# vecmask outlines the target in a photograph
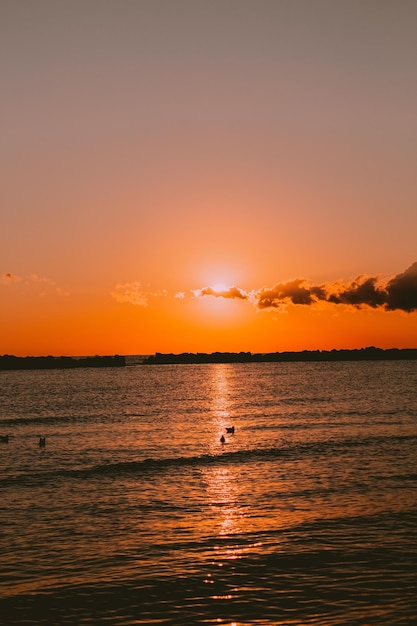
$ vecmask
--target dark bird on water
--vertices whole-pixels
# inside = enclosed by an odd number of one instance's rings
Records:
[[[45,447],[46,443],[46,437],[42,436],[44,437],[41,436],[39,439],[39,447]]]
[[[220,439],[220,442],[223,443],[225,442],[225,439],[223,435],[222,435]]]
[[[4,443],[8,443],[9,441],[9,435],[0,435],[0,442]]]
[[[234,434],[235,430],[235,427],[233,426],[229,427],[226,427],[226,432],[232,434]]]

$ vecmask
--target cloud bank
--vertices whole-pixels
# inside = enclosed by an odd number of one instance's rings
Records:
[[[216,291],[209,287],[193,292],[196,297],[207,296],[248,300],[252,301],[258,310],[282,308],[289,304],[309,306],[322,302],[353,307],[359,309],[366,307],[390,311],[399,310],[410,313],[417,310],[417,262],[415,262],[403,272],[384,282],[377,276],[368,276],[362,275],[347,283],[338,282],[315,285],[311,284],[305,279],[299,278],[283,283],[278,283],[270,288],[264,288],[248,293],[236,287],[232,287],[225,291]]]

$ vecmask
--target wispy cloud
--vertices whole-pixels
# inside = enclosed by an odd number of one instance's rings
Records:
[[[15,274],[13,274],[9,272],[6,272],[1,275],[1,282],[6,285],[7,285],[21,281],[21,277]]]
[[[68,292],[63,289],[57,285],[55,281],[47,277],[43,277],[36,274],[32,274],[27,282],[30,284],[38,286],[41,290],[39,296],[45,296],[52,291],[54,293],[59,296],[69,296]]]
[[[124,303],[128,303],[136,306],[140,306],[144,307],[148,306],[148,296],[143,290],[140,282],[130,282],[132,283],[117,284],[111,294],[114,299],[119,302]]]
[[[258,310],[285,308],[288,304],[310,306],[323,302],[332,304],[349,306],[359,309],[369,307],[375,309],[383,309],[388,311],[401,310],[409,313],[417,310],[417,262],[415,262],[403,272],[385,281],[377,276],[371,276],[361,275],[349,282],[340,282],[313,284],[302,278],[276,284],[272,287],[266,287],[248,293],[237,287],[232,287],[224,291],[217,291],[210,287],[192,291],[195,297],[210,296],[220,298],[228,298],[250,300]]]
[[[38,287],[38,292],[40,296],[44,296],[52,292],[59,296],[66,296],[69,294],[63,288],[59,287],[55,281],[49,278],[40,276],[38,274],[34,273],[29,276],[23,277],[17,275],[10,272],[6,272],[1,275],[1,283],[5,285],[10,285],[14,283],[21,283],[21,286],[33,289]]]

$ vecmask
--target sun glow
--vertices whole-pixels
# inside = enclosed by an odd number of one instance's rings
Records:
[[[220,282],[216,282],[211,285],[211,289],[216,293],[220,293],[227,292],[230,288],[230,286],[229,286],[224,283]]]

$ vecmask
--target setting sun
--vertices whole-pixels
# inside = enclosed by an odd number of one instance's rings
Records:
[[[223,292],[227,292],[230,287],[228,286],[224,283],[220,282],[216,282],[211,285],[211,289],[217,294],[219,294]]]

